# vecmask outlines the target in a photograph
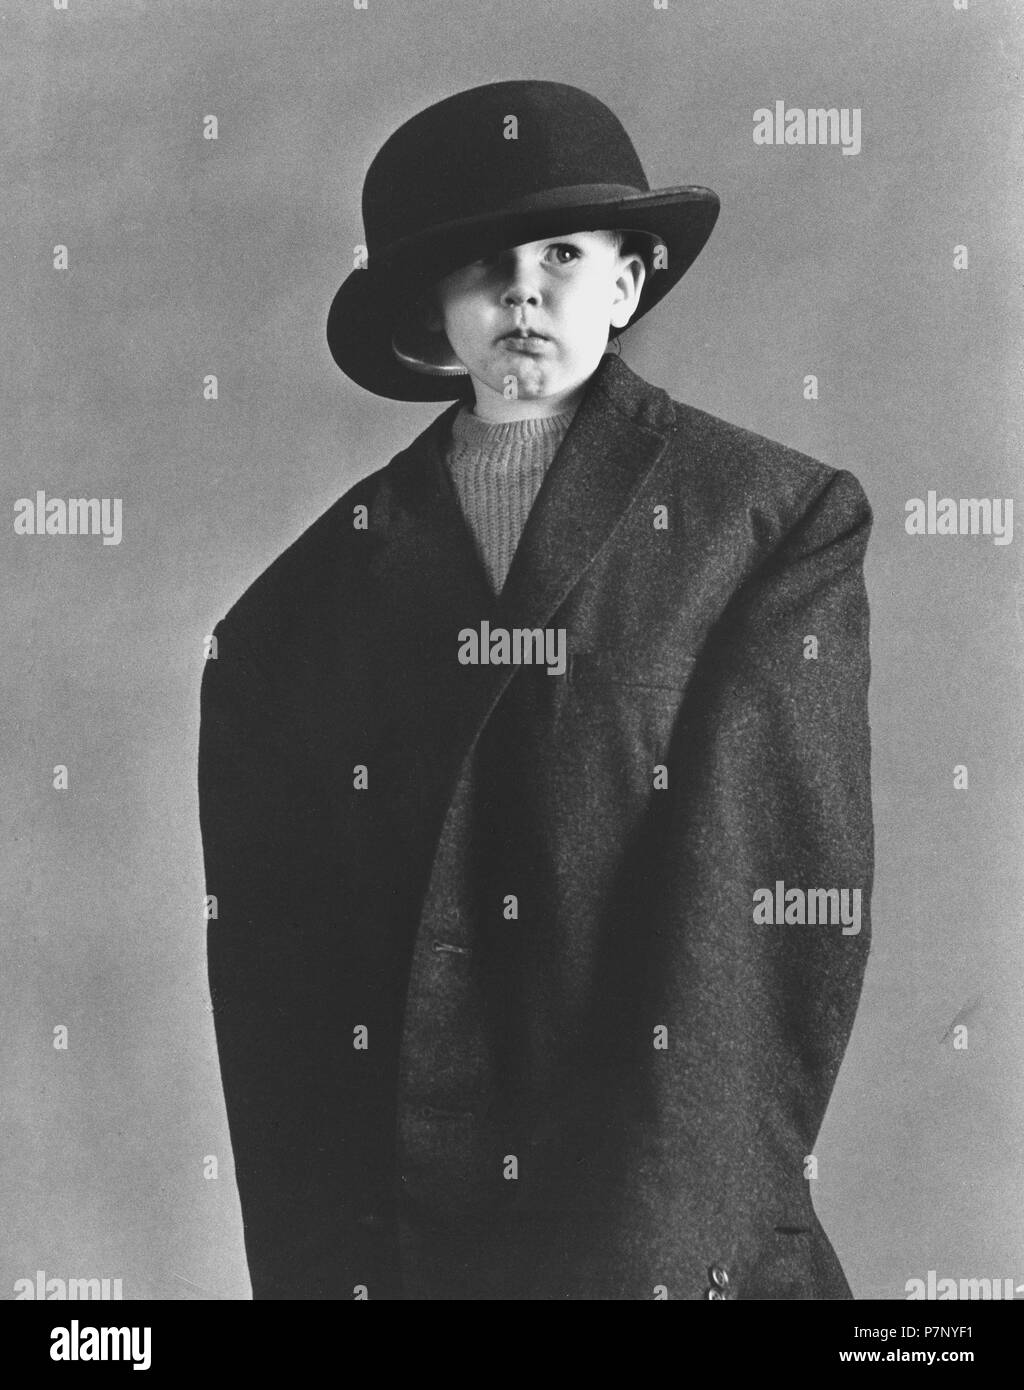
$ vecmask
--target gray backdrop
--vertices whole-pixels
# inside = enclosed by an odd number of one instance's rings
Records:
[[[3,1099],[0,1298],[23,1276],[122,1277],[125,1298],[248,1298],[249,1291],[206,985],[195,767],[203,638],[243,587],[372,463],[380,467],[442,408],[388,403],[359,390],[332,365],[323,336],[327,307],[362,237],[358,203],[367,162],[398,122],[455,89],[517,76],[571,81],[596,93],[624,119],[654,185],[704,183],[721,193],[723,212],[709,245],[677,290],[623,341],[626,361],[677,397],[857,473],[877,512],[867,571],[873,614],[873,736],[878,863],[875,940],[861,1012],[819,1145],[815,1203],[858,1297],[900,1298],[910,1276],[1024,1278],[1021,1130],[1021,631],[1014,604],[1020,540],[907,536],[903,504],[913,495],[1012,496],[1020,444],[1022,22],[1012,4],[939,0],[674,0],[661,12],[648,0],[371,0],[365,12],[342,0],[224,0],[218,3],[24,0],[4,13],[3,295],[4,524],[2,990]],[[774,104],[861,107],[863,151],[753,145],[753,110]],[[14,535],[14,502],[42,488],[50,496],[122,497],[124,540]],[[202,376],[219,375],[220,400],[202,401]],[[820,400],[803,399],[805,374],[820,377]],[[954,1050],[951,1023],[967,1024],[967,1050]],[[208,113],[219,116],[219,140],[200,138]],[[953,790],[953,765],[969,767],[969,789]],[[70,269],[52,268],[57,243],[69,246]],[[969,269],[953,270],[954,245],[968,246]],[[55,764],[69,766],[68,790],[53,789]],[[219,1156],[220,1178],[204,1178],[204,1155]],[[53,1048],[55,1026],[69,1028],[68,1050]]]

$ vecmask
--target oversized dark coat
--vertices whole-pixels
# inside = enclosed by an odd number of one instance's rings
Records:
[[[545,478],[499,598],[494,599],[442,459],[454,405],[386,466],[357,483],[259,577],[219,624],[202,683],[199,786],[207,891],[218,903],[207,933],[211,998],[255,1298],[558,1299],[850,1298],[850,1287],[812,1208],[814,1146],[853,1022],[867,956],[873,845],[869,786],[868,615],[862,567],[872,514],[856,478],[669,398],[613,357],[604,358]],[[491,628],[565,628],[569,666],[459,664],[459,632]],[[862,890],[862,928],[755,922],[754,893],[791,887]]]

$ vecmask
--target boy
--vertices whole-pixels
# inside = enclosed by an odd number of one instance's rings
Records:
[[[254,1297],[440,1299],[850,1298],[849,1286],[810,1203],[813,1148],[853,1022],[866,960],[872,853],[867,710],[868,620],[862,568],[872,513],[855,478],[668,398],[604,349],[680,279],[712,231],[719,200],[702,187],[651,191],[626,133],[607,107],[579,89],[546,82],[503,82],[463,92],[420,113],[391,136],[369,169],[363,197],[369,261],[338,290],[327,325],[334,360],[358,383],[393,400],[457,400],[392,463],[359,482],[261,575],[217,627],[218,649],[203,678],[199,779],[207,890],[219,902],[208,940],[211,992]]]

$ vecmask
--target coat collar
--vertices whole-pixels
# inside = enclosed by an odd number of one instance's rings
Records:
[[[443,459],[456,404],[444,412],[390,465],[382,479],[382,502],[371,524],[377,544],[370,574],[382,588],[381,600],[408,615],[410,639],[424,657],[442,651],[446,664],[455,664],[456,631],[488,619],[492,628],[541,628],[547,625],[614,531],[666,447],[675,416],[667,393],[641,379],[615,355],[604,355],[538,491],[500,596],[492,593]],[[516,667],[480,667],[470,731],[476,731],[514,674]]]
[[[590,381],[586,393],[549,468],[529,516],[500,596],[491,592],[444,461],[451,423],[458,411],[458,403],[446,410],[391,464],[387,505],[379,520],[374,573],[387,584],[414,572],[422,583],[432,575],[445,575],[444,588],[464,595],[470,591],[477,618],[489,617],[492,626],[542,627],[562,603],[615,528],[663,451],[674,417],[667,393],[641,379],[616,356],[605,354]]]

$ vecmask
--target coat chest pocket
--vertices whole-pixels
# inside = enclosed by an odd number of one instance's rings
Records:
[[[572,654],[567,671],[571,728],[595,764],[620,777],[631,769],[638,780],[637,791],[646,794],[650,787],[650,768],[667,758],[673,729],[696,658],[682,653],[668,661],[636,660],[617,652],[592,651]]]

